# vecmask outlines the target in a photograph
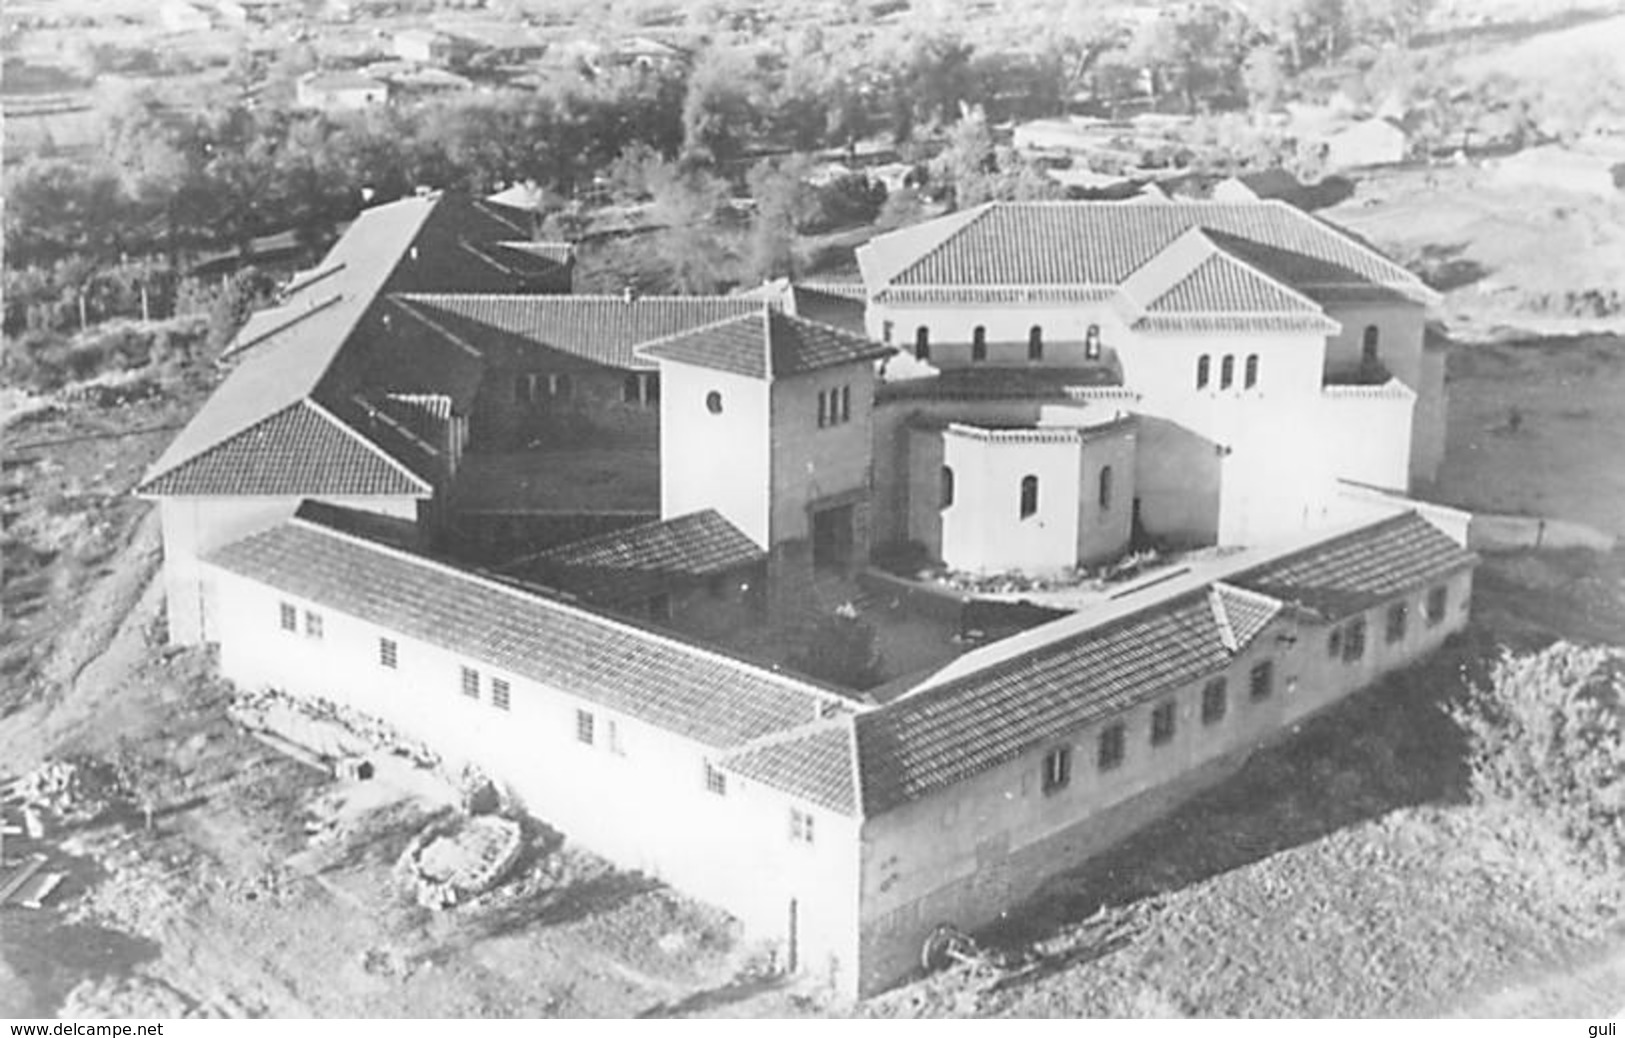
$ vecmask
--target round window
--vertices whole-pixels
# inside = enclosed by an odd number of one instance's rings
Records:
[[[722,398],[720,392],[712,390],[706,395],[706,406],[708,411],[713,414],[720,414],[722,411]]]

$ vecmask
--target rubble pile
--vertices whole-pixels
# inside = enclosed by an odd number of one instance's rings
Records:
[[[425,907],[438,910],[454,906],[493,887],[515,863],[524,847],[523,832],[516,821],[492,815],[483,815],[465,820],[454,826],[432,826],[417,837],[402,856],[401,866],[413,888],[416,901]]]
[[[42,813],[68,824],[88,822],[99,817],[111,807],[131,801],[133,794],[126,778],[115,765],[89,756],[70,759],[49,761],[17,781],[10,792],[26,811]]]
[[[233,700],[229,712],[234,720],[252,730],[273,732],[293,742],[335,759],[361,755],[370,750],[406,758],[419,767],[436,768],[441,764],[440,756],[423,743],[406,737],[385,722],[350,708],[324,700],[311,700],[291,696],[279,690],[267,689],[241,695]],[[332,734],[324,736],[318,728],[328,728]]]

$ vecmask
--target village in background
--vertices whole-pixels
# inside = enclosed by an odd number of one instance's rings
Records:
[[[1625,984],[1622,696],[1625,392],[1625,10],[1612,3],[1266,0],[1254,3],[836,1],[798,5],[288,0],[16,1],[4,10],[4,574],[0,709],[0,1014],[20,1016],[1607,1016]]]

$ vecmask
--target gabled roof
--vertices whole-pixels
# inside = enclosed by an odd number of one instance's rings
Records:
[[[839,814],[851,816],[858,812],[859,800],[856,766],[857,752],[851,714],[842,714],[832,719],[757,740],[720,761],[720,765],[745,777],[819,805]]]
[[[1233,655],[1293,606],[1305,607],[1333,620],[1402,592],[1417,589],[1471,565],[1475,557],[1412,511],[1273,554],[1246,553],[1219,577],[1194,574],[1151,582],[1122,601],[1058,619],[963,656],[887,704],[855,715],[864,814],[874,815],[1015,758],[1043,744],[1221,669]]]
[[[378,626],[443,648],[475,664],[498,668],[719,749],[733,748],[766,734],[806,724],[844,703],[837,694],[680,640],[411,553],[344,534],[303,519],[295,519],[217,550],[204,560],[207,564]]]
[[[140,492],[156,496],[430,496],[432,486],[409,468],[310,400],[300,400],[146,480]]]
[[[145,494],[251,494],[245,486],[278,485],[297,495],[333,494],[332,483],[398,487],[361,470],[340,475],[334,467],[288,467],[280,477],[262,466],[256,479],[243,478],[214,463],[192,465],[208,452],[216,459],[255,451],[287,467],[311,434],[310,415],[295,420],[294,406],[303,400],[320,408],[323,419],[360,436],[421,478],[434,469],[416,445],[386,432],[375,436],[374,405],[357,402],[357,394],[380,397],[391,392],[444,393],[465,409],[484,370],[478,354],[422,356],[418,347],[363,332],[386,288],[460,269],[479,284],[471,264],[446,264],[448,243],[509,238],[515,230],[499,207],[432,193],[364,209],[316,269],[296,278],[284,289],[282,303],[250,318],[227,352],[237,365],[152,466],[137,491]],[[319,475],[321,483],[300,485],[297,478]],[[233,443],[253,428],[258,440]],[[295,436],[287,441],[265,441],[269,434]],[[185,477],[164,478],[189,465]]]
[[[1197,261],[1178,280],[1144,304],[1144,315],[1135,321],[1133,327],[1158,330],[1204,329],[1217,327],[1259,330],[1303,330],[1335,333],[1340,327],[1326,316],[1318,303],[1219,247],[1205,232],[1197,231],[1203,240],[1213,244],[1213,251]]]
[[[712,508],[674,518],[612,531],[510,562],[500,568],[504,574],[558,588],[592,602],[608,605],[636,601],[669,588],[675,580],[700,580],[766,560],[766,552]]]
[[[1106,202],[992,203],[877,238],[858,251],[870,297],[909,297],[918,291],[1066,290],[1118,286],[1193,227],[1224,234],[1310,261],[1317,285],[1381,285],[1417,299],[1432,300],[1433,294],[1413,275],[1359,239],[1283,202],[1220,203],[1151,201],[1134,205]],[[1289,281],[1302,292],[1305,285]]]
[[[535,356],[539,351],[622,370],[654,370],[654,364],[633,352],[638,345],[762,309],[762,303],[737,297],[659,297],[583,296],[405,294],[391,297],[455,334],[474,348],[502,357]]]
[[[757,311],[698,328],[640,347],[636,352],[643,357],[684,363],[759,379],[770,379],[811,372],[833,366],[877,359],[892,354],[892,348],[871,341],[861,335],[785,313],[773,307],[758,304]]]

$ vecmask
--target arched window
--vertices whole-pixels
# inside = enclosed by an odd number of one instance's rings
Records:
[[[1245,363],[1244,376],[1244,388],[1253,388],[1258,382],[1259,359],[1258,354],[1252,354],[1247,356]]]
[[[1210,381],[1211,367],[1211,356],[1204,354],[1198,358],[1196,373],[1196,389],[1204,389]]]
[[[1234,355],[1224,355],[1221,361],[1220,382],[1219,389],[1227,389],[1232,386],[1234,379]]]
[[[971,359],[978,362],[987,360],[986,327],[978,325],[973,329]]]
[[[1042,360],[1043,354],[1043,334],[1041,326],[1035,325],[1030,328],[1028,340],[1028,359],[1032,361]]]
[[[1362,363],[1366,365],[1373,365],[1378,362],[1379,350],[1379,339],[1380,333],[1377,325],[1368,325],[1364,330],[1362,344]]]
[[[944,465],[940,471],[940,508],[948,508],[953,504],[955,487],[954,473],[951,467]]]
[[[1111,506],[1113,487],[1113,474],[1111,465],[1102,467],[1099,474],[1097,498],[1100,510],[1108,510]]]
[[[720,414],[722,411],[722,397],[719,391],[709,391],[706,397],[706,407],[709,412],[713,414]]]
[[[1099,326],[1091,323],[1086,330],[1085,343],[1085,358],[1089,360],[1098,360],[1101,354],[1100,331]]]
[[[1020,503],[1020,517],[1024,519],[1035,514],[1038,508],[1039,481],[1037,475],[1027,475],[1021,480]]]
[[[917,327],[915,338],[915,358],[922,360],[930,359],[930,339],[928,326],[921,326]]]

